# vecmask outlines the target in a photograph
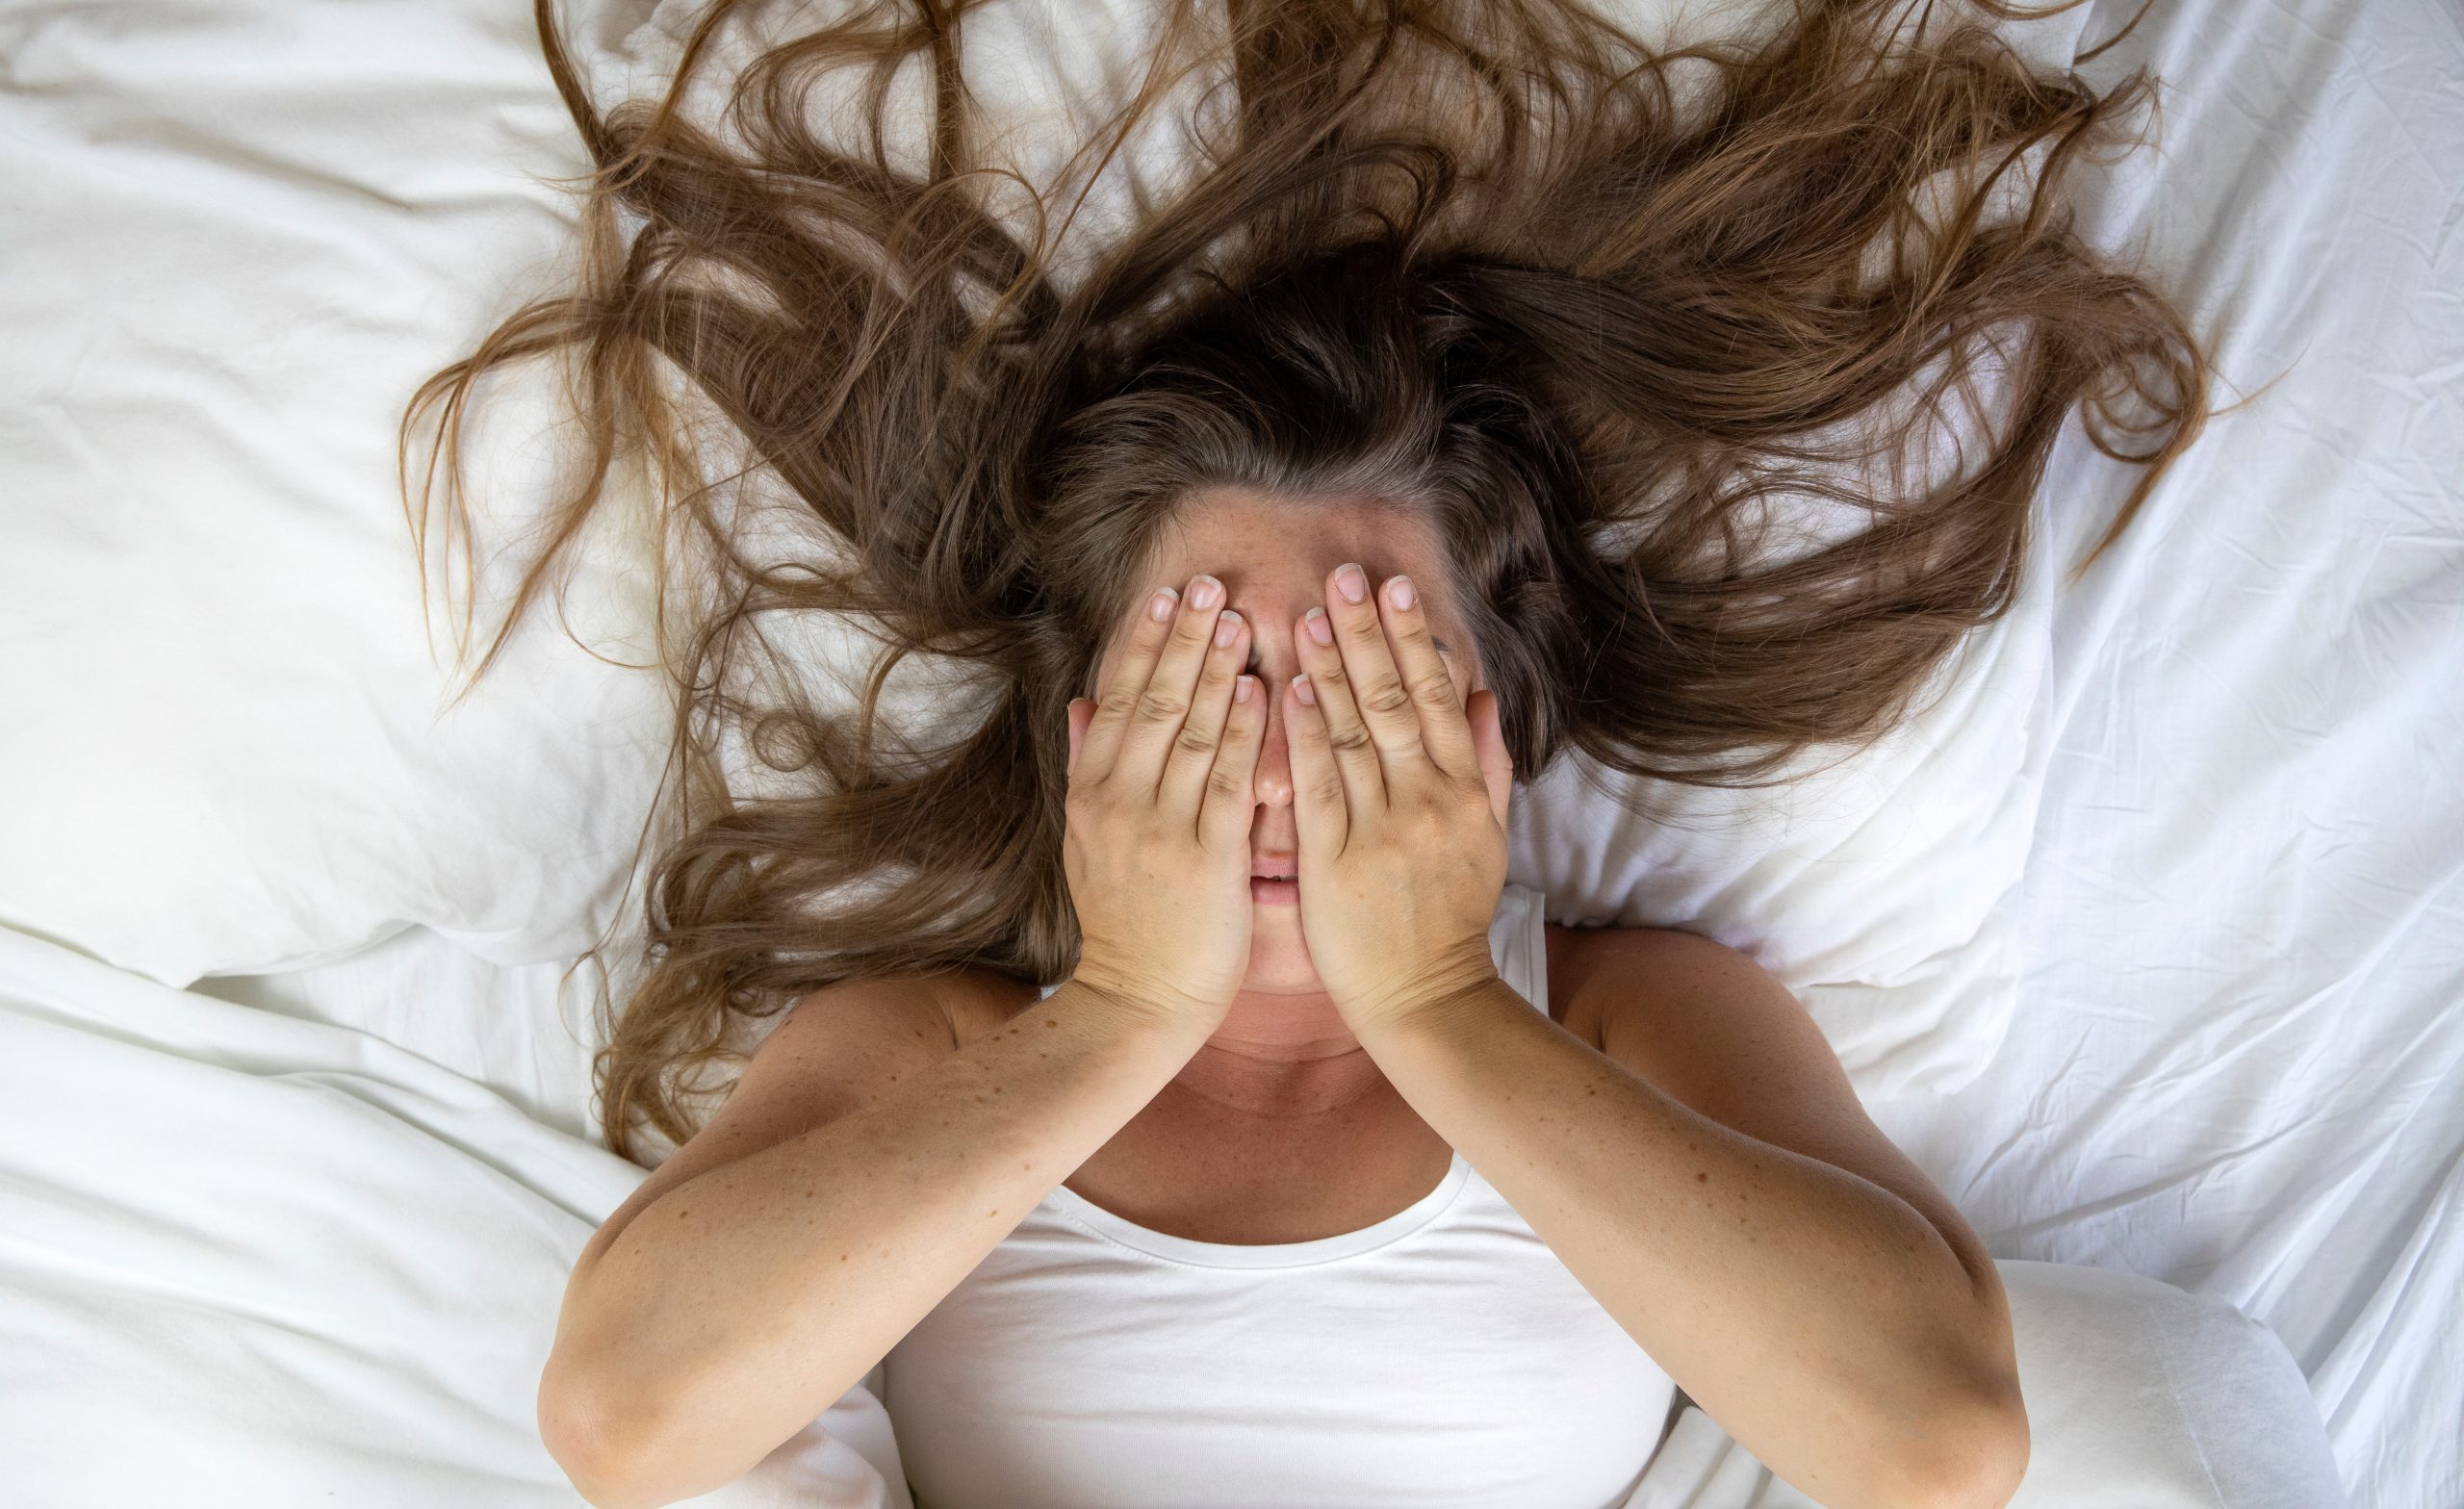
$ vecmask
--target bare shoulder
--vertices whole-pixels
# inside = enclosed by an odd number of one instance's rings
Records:
[[[686,1180],[764,1150],[860,1109],[901,1080],[958,1051],[966,1039],[961,1028],[979,1020],[990,1002],[1032,989],[987,971],[962,970],[837,983],[812,992],[784,1010],[755,1051],[728,1098],[706,1125],[663,1162],[608,1218],[578,1259],[578,1267],[592,1264],[640,1211]]]
[[[1561,929],[1552,925],[1547,934],[1552,1015],[1582,1040],[1707,1114],[1713,1103],[1731,1111],[1761,1088],[1822,1087],[1821,1102],[1836,1108],[1841,1097],[1855,1104],[1845,1074],[1827,1040],[1786,985],[1752,958],[1706,936],[1678,930],[1634,928]]]
[[[1998,1285],[1988,1250],[1949,1199],[1871,1120],[1830,1041],[1786,985],[1744,953],[1699,934],[1664,929],[1561,929],[1552,925],[1547,933],[1552,1015],[1582,1041],[1689,1109],[1740,1133],[1863,1177],[1905,1199],[1938,1228],[1981,1287]]]
[[[1571,928],[1550,923],[1544,933],[1551,1015],[1584,1040],[1599,1048],[1607,1022],[1604,1006],[1630,997],[1637,983],[1647,980],[1661,989],[1682,978],[1698,988],[1707,983],[1756,987],[1763,984],[1785,994],[1785,987],[1749,957],[1701,934],[1671,929],[1604,926]]]

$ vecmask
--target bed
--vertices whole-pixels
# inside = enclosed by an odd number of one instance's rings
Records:
[[[666,737],[658,683],[640,670],[644,582],[613,541],[584,552],[567,622],[525,633],[481,694],[450,710],[394,487],[393,422],[413,384],[555,273],[569,216],[550,179],[584,166],[522,14],[475,2],[0,4],[0,1482],[22,1503],[573,1503],[530,1426],[530,1396],[572,1255],[641,1173],[595,1145],[589,943],[624,916],[634,833]],[[1548,889],[1554,917],[1691,925],[1756,953],[1809,1002],[1883,1127],[1957,1200],[1996,1255],[2140,1274],[2233,1306],[2279,1338],[2308,1383],[2354,1505],[2464,1506],[2464,16],[2439,0],[2161,0],[2090,77],[2151,65],[2169,81],[2157,146],[2093,177],[2083,223],[2103,243],[2145,251],[2252,401],[2220,419],[2104,559],[2067,579],[2125,478],[2072,436],[2056,457],[2023,601],[1953,668],[1935,712],[1837,777],[1663,832],[1622,822],[1566,772],[1524,795],[1513,878]],[[855,1395],[717,1499],[851,1505],[886,1451],[886,1421]],[[1136,45],[1137,4],[1067,8],[1080,42],[1042,64],[1065,11],[1032,4],[968,43],[1001,50],[1014,101],[1051,100]],[[601,90],[637,90],[671,58],[680,6],[593,4],[567,13]],[[540,396],[509,392],[489,420],[486,483],[509,531],[554,457]],[[2062,62],[2118,31],[2134,4],[2009,24],[2023,47]]]

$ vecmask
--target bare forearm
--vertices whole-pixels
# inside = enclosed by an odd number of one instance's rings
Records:
[[[857,1112],[685,1182],[642,1210],[578,1285],[560,1330],[558,1354],[589,1368],[610,1428],[629,1428],[637,1440],[614,1454],[634,1467],[626,1498],[661,1504],[730,1482],[847,1392],[1011,1232],[1024,1215],[1150,1100],[1206,1038],[1207,1025],[1126,1010],[1072,983],[993,1033],[889,1088]]]
[[[1740,1134],[1692,1111],[1555,1026],[1501,983],[1442,1011],[1371,1030],[1361,1040],[1400,1094],[1508,1200],[1605,1310],[1699,1402],[1771,1470],[1833,1509],[1898,1503],[1914,1463],[1957,1460],[1957,1434],[1974,1426],[1986,1380],[1969,1342],[1980,1297],[1941,1233],[1904,1200],[1860,1176]]]

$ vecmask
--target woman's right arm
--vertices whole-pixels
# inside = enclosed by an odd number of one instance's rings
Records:
[[[720,1114],[654,1173],[586,1248],[571,1280],[538,1399],[542,1438],[583,1495],[603,1509],[663,1505],[732,1482],[846,1394],[1048,1194],[1127,1123],[1214,1034],[1246,972],[1253,782],[1267,703],[1242,666],[1249,635],[1211,577],[1196,578],[1186,600],[1166,590],[1136,620],[1100,703],[1072,702],[1065,868],[1083,940],[1076,974],[1054,994],[960,1049],[950,1024],[966,974],[837,985],[800,1005],[765,1040]]]
[[[1213,1030],[1205,1018],[1139,1007],[1073,983],[957,1052],[939,1013],[914,1010],[917,983],[878,981],[823,992],[794,1010],[760,1047],[724,1113],[659,1170],[695,1152],[702,1170],[663,1182],[627,1220],[612,1219],[576,1266],[538,1397],[543,1438],[586,1498],[604,1509],[668,1504],[732,1482],[845,1394],[1059,1183],[1095,1152],[1172,1078]],[[918,1058],[917,1023],[943,1039],[903,1075],[889,1064]],[[868,1064],[893,1083],[858,1084]],[[867,1101],[834,1117],[832,1102]]]

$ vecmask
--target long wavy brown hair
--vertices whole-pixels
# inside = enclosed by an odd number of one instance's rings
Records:
[[[421,390],[403,422],[403,483],[425,578],[432,502],[466,557],[472,537],[459,447],[481,377],[538,357],[561,362],[584,452],[470,678],[483,675],[593,515],[618,494],[651,500],[661,658],[677,690],[673,754],[645,835],[646,950],[594,1067],[607,1146],[637,1159],[641,1129],[680,1144],[703,1123],[751,1024],[840,979],[978,968],[1046,984],[1073,968],[1078,934],[1061,863],[1067,721],[1174,508],[1206,486],[1401,500],[1435,524],[1522,780],[1569,753],[1628,783],[1750,786],[1784,779],[1807,751],[1857,751],[1892,729],[1956,645],[2013,602],[2049,450],[2074,412],[2098,449],[2144,469],[2089,559],[2107,546],[2208,417],[2209,365],[2176,307],[2076,234],[2067,204],[2078,168],[2137,144],[2156,96],[2143,72],[2108,90],[2029,65],[1990,26],[2016,7],[1793,0],[1748,36],[1662,46],[1571,0],[1155,0],[1144,71],[1043,182],[987,147],[987,115],[959,66],[978,0],[879,0],[762,48],[700,116],[689,106],[737,4],[703,15],[664,98],[596,109],[539,0],[546,60],[590,154],[576,283],[520,311]],[[859,629],[879,651],[820,696],[830,669],[771,631],[814,621]],[[1956,467],[1908,467],[1960,411],[1987,419]],[[1081,247],[1091,187],[1126,178],[1128,212]],[[919,123],[892,115],[893,75],[921,56],[931,87]],[[1168,177],[1131,170],[1142,130],[1175,128]],[[1860,525],[1782,544],[1808,500]],[[885,710],[903,664],[915,704],[935,737]],[[817,124],[843,101],[862,107],[853,131]]]

